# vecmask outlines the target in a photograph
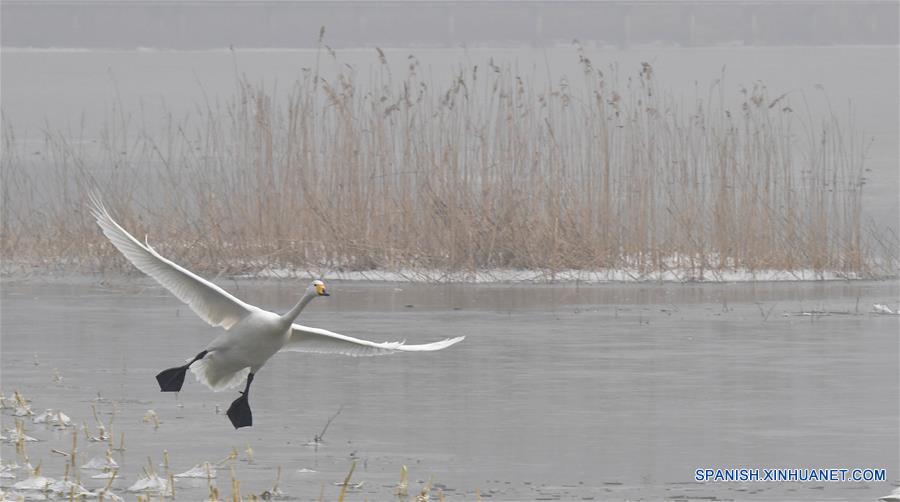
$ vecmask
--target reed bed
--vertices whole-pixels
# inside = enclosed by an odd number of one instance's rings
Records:
[[[48,133],[38,156],[22,150],[11,124],[3,122],[2,190],[2,252],[7,262],[101,270],[127,266],[97,230],[85,208],[88,191],[96,186],[121,224],[171,258],[207,273],[252,273],[265,269],[362,271],[431,269],[464,274],[497,269],[554,271],[629,269],[639,277],[676,270],[684,280],[706,280],[717,271],[808,270],[848,277],[892,276],[897,268],[896,237],[868,232],[862,213],[864,149],[851,122],[830,113],[815,119],[801,93],[773,96],[761,82],[741,89],[737,107],[722,78],[686,97],[668,94],[648,63],[638,68],[597,67],[576,47],[582,74],[545,83],[502,62],[458,67],[450,80],[434,84],[411,55],[404,75],[394,75],[379,49],[370,68],[345,67],[328,48],[321,50],[322,66],[338,68],[326,76],[316,63],[285,91],[237,76],[233,96],[200,102],[188,116],[146,126],[115,101],[99,143],[77,141],[71,134]]]

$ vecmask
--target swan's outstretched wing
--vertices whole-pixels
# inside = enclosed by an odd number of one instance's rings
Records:
[[[91,211],[104,234],[117,249],[133,264],[141,271],[153,278],[191,308],[200,318],[213,326],[221,326],[227,330],[256,308],[239,300],[214,284],[198,276],[160,255],[147,244],[142,244],[118,224],[111,216],[98,197],[91,194]]]
[[[440,350],[453,345],[463,340],[465,336],[447,339],[433,343],[417,345],[408,345],[403,342],[384,342],[380,343],[355,338],[322,329],[293,324],[291,337],[281,350],[286,351],[347,355],[352,356],[370,356],[388,354],[398,351],[414,352],[419,351],[433,351]]]

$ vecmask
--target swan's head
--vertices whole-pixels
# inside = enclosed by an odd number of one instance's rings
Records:
[[[326,287],[324,282],[320,280],[315,280],[309,285],[308,291],[313,292],[319,296],[330,296],[326,291]]]

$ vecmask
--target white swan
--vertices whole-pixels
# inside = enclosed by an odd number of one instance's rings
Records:
[[[137,268],[154,279],[185,303],[202,319],[213,326],[220,326],[226,330],[185,365],[165,370],[156,376],[163,392],[179,391],[183,384],[186,371],[190,368],[199,381],[217,391],[240,385],[246,379],[246,386],[241,396],[233,402],[227,413],[235,428],[252,425],[252,416],[248,402],[249,388],[255,375],[268,359],[280,351],[290,351],[365,356],[386,354],[398,351],[433,351],[443,349],[464,340],[463,336],[423,345],[407,345],[403,342],[390,342],[378,343],[346,336],[322,329],[307,327],[293,322],[309,302],[318,296],[329,296],[322,281],[313,281],[295,306],[282,316],[246,303],[233,296],[221,288],[160,255],[146,243],[142,244],[118,224],[110,215],[98,196],[90,194],[91,212],[107,238]]]

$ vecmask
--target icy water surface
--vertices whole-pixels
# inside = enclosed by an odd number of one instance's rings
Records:
[[[354,458],[358,462],[348,500],[387,500],[392,498],[402,465],[409,466],[411,494],[431,476],[449,500],[474,500],[476,489],[487,500],[716,498],[748,500],[873,500],[890,492],[898,478],[898,319],[869,313],[874,302],[896,305],[899,287],[893,282],[697,285],[438,286],[382,283],[330,283],[331,298],[315,300],[300,319],[307,324],[375,340],[431,341],[466,334],[466,341],[442,352],[357,359],[292,353],[278,355],[257,375],[251,396],[255,426],[235,431],[223,413],[237,392],[213,393],[189,377],[180,396],[160,393],[153,375],[197,353],[216,333],[174,298],[142,277],[5,281],[2,290],[2,389],[7,398],[15,389],[31,400],[35,412],[57,407],[96,433],[91,404],[106,422],[115,408],[114,438],[124,431],[126,451],[113,454],[124,478],[113,485],[123,490],[135,482],[150,456],[158,465],[167,449],[173,473],[205,461],[218,461],[237,448],[234,472],[245,495],[270,489],[281,466],[281,488],[289,498],[334,500]],[[887,483],[694,483],[694,469],[705,467],[873,467],[887,470]],[[43,440],[26,446],[32,462],[43,461],[43,475],[61,478],[67,459],[50,449],[70,450],[71,434],[25,420],[27,434]],[[275,311],[287,310],[306,285],[295,281],[220,283],[243,299]],[[201,500],[207,493],[206,480],[183,480],[176,485],[179,500]],[[105,452],[104,443],[88,443],[80,436],[79,465]],[[306,445],[340,408],[318,449]],[[230,493],[230,472],[224,467],[215,482],[224,497]],[[89,471],[82,471],[82,480],[90,489],[104,485]],[[141,419],[151,408],[160,416],[159,429]],[[16,458],[14,446],[4,443],[1,450],[5,463]],[[3,410],[3,429],[14,426],[11,410]],[[798,315],[815,310],[831,315]]]

